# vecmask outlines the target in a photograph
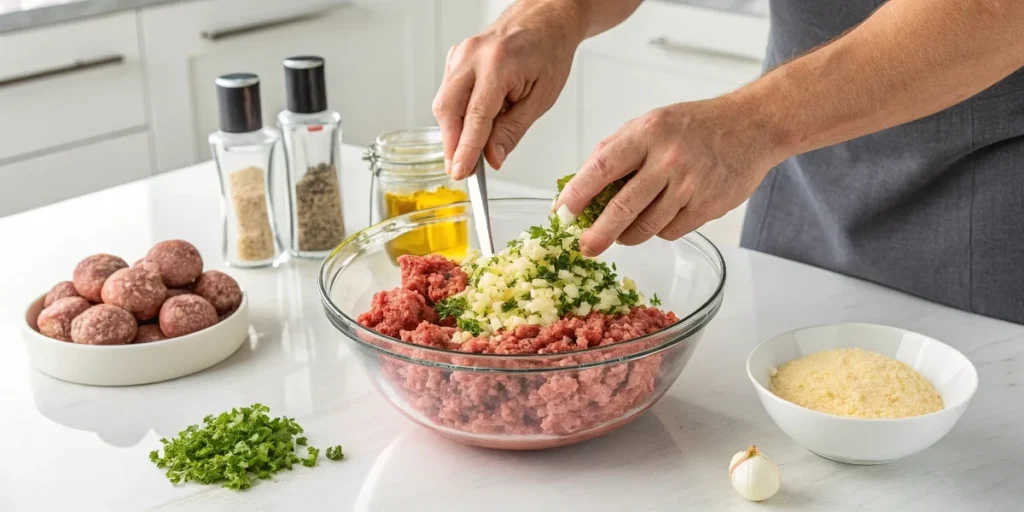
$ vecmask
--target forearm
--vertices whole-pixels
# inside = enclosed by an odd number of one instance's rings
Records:
[[[511,6],[501,17],[505,20],[522,20],[543,18],[557,20],[560,26],[565,27],[578,42],[606,31],[627,19],[639,6],[642,0],[520,0]]]
[[[778,160],[922,118],[956,104],[982,91],[1024,65],[1024,2],[988,0],[969,1],[955,0],[890,0],[862,24],[838,39],[774,70],[730,95],[775,139],[770,144],[779,150]]]

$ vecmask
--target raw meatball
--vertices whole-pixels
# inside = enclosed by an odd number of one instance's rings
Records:
[[[168,240],[156,244],[147,254],[143,265],[147,266],[150,262],[158,266],[158,271],[167,287],[182,287],[192,282],[202,273],[203,261],[197,249],[191,244],[182,240]]]
[[[149,260],[145,258],[141,258],[135,262],[132,266],[134,268],[143,268],[149,271],[159,274],[159,265],[153,261]]]
[[[159,323],[161,331],[169,338],[187,335],[210,327],[218,322],[218,316],[215,308],[205,299],[197,295],[187,294],[175,296],[167,300],[161,308],[159,316]]]
[[[118,270],[107,279],[102,288],[101,296],[104,303],[120,307],[133,314],[138,320],[143,321],[151,319],[157,316],[161,306],[166,298],[167,290],[159,275],[142,267],[132,267]]]
[[[57,299],[49,306],[42,310],[37,319],[37,325],[40,333],[48,337],[64,341],[71,341],[72,323],[75,318],[91,307],[90,303],[83,298],[76,296]]]
[[[130,343],[137,333],[137,324],[135,318],[128,311],[112,305],[100,304],[91,307],[73,320],[71,327],[71,339],[76,343],[94,345],[117,345]]]
[[[73,283],[70,281],[62,281],[53,286],[44,299],[44,308],[48,307],[58,299],[70,297],[79,297],[79,295],[75,289]]]
[[[154,324],[140,325],[132,342],[134,344],[146,343],[168,339],[164,335],[159,326]]]
[[[202,297],[211,303],[217,311],[218,315],[225,315],[237,309],[242,301],[242,292],[238,284],[233,278],[222,272],[214,270],[210,270],[205,272],[197,279],[192,288],[193,293]]]
[[[167,297],[168,299],[175,296],[193,293],[189,289],[181,288],[167,288]]]
[[[109,276],[118,270],[128,267],[127,263],[119,257],[106,254],[97,254],[86,258],[77,265],[73,273],[73,286],[79,295],[94,303],[101,303],[101,290],[104,283]]]

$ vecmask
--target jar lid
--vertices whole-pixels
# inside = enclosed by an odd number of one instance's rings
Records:
[[[260,130],[263,126],[261,112],[260,89],[260,81],[257,75],[249,73],[232,73],[218,77],[215,81],[218,101],[219,119],[219,126],[221,131],[229,133],[248,133]]]
[[[388,172],[411,173],[426,175],[444,174],[443,165],[427,165],[443,163],[444,157],[440,128],[434,126],[400,130],[389,132],[379,135],[374,143],[369,146],[364,154],[364,159],[369,160],[374,171],[380,170],[381,163],[389,166]]]

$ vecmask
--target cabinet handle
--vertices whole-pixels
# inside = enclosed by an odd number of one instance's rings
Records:
[[[241,25],[227,28],[202,31],[200,35],[203,39],[214,42],[248,34],[292,24],[317,18],[328,13],[339,9],[344,6],[336,6],[309,12],[267,20],[245,25]]]
[[[761,63],[761,60],[750,56],[729,51],[707,48],[680,42],[674,41],[664,36],[656,36],[648,41],[648,45],[667,51],[672,52],[699,54],[719,58],[740,59],[751,62]]]
[[[44,79],[62,75],[70,74],[92,69],[123,64],[125,60],[124,55],[110,55],[96,58],[76,61],[70,64],[7,78],[0,78],[0,88]]]

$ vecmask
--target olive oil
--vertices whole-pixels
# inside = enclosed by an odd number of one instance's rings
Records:
[[[393,259],[405,254],[424,255],[438,253],[450,259],[460,260],[466,256],[469,239],[467,221],[440,222],[439,223],[422,227],[399,236],[390,242],[387,247],[388,252]],[[465,201],[468,199],[467,193],[440,185],[437,189],[416,191],[410,194],[400,194],[388,192],[384,194],[385,208],[388,218],[408,213]],[[440,216],[457,214],[459,210],[455,208],[439,210]]]

